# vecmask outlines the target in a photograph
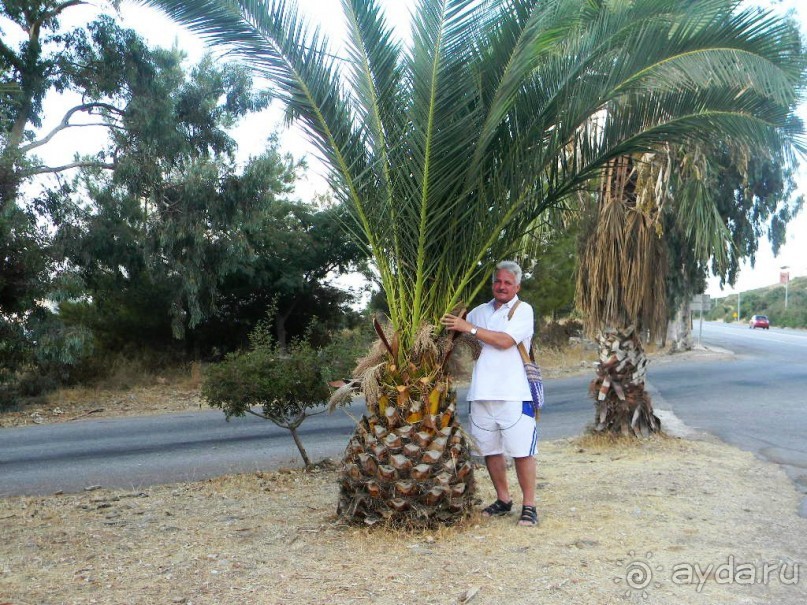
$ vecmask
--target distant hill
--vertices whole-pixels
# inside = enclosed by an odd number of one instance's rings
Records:
[[[807,328],[807,277],[796,277],[791,280],[787,288],[787,308],[785,308],[785,285],[777,284],[740,293],[740,321],[747,323],[753,314],[763,314],[768,316],[772,326],[779,327],[794,327]],[[711,320],[735,321],[737,312],[737,294],[732,294],[725,297],[712,299],[712,309],[706,317]]]

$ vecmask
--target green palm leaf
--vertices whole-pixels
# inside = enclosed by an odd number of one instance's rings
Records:
[[[422,322],[431,322],[484,285],[490,261],[515,253],[551,209],[563,207],[592,185],[614,158],[650,152],[667,143],[717,139],[757,146],[802,145],[802,125],[792,117],[805,67],[798,35],[786,20],[731,0],[635,0],[631,3],[572,0],[419,0],[413,17],[411,47],[397,42],[376,0],[342,0],[348,31],[346,65],[334,58],[322,33],[305,25],[293,4],[281,1],[147,0],[215,44],[240,57],[273,82],[292,119],[300,123],[328,167],[335,192],[353,209],[352,234],[370,248],[389,303],[390,317],[406,352]]]

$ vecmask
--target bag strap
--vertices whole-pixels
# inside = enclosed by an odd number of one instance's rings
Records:
[[[507,317],[509,322],[511,320],[518,305],[520,304],[521,300],[518,300],[511,308],[509,312]]]
[[[532,353],[532,349],[528,355],[522,342],[517,343],[517,347],[521,356],[523,363],[534,363],[534,359]],[[517,307],[520,304],[521,300],[518,300],[511,308],[508,314],[508,321],[511,320]]]
[[[531,356],[527,354],[526,350],[522,342],[519,342],[517,346],[523,362],[524,364],[533,363],[534,361]]]

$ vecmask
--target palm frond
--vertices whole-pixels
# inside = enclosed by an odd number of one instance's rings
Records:
[[[619,159],[657,153],[668,145],[714,140],[751,147],[804,150],[803,126],[793,113],[805,81],[805,59],[798,33],[789,21],[735,0],[633,0],[627,3],[586,0],[418,0],[412,23],[412,46],[397,42],[376,0],[342,0],[348,26],[347,69],[334,59],[322,34],[305,23],[292,4],[283,1],[213,0],[143,0],[161,8],[217,46],[245,60],[274,83],[290,117],[300,122],[331,171],[331,182],[341,200],[352,207],[351,233],[371,250],[390,308],[390,319],[405,352],[412,345],[420,328],[477,291],[487,280],[489,263],[516,252],[550,213],[594,189]],[[624,220],[650,250],[655,236],[642,212],[618,212],[616,205],[609,221]],[[703,198],[693,189],[692,207],[704,225],[717,225]],[[636,278],[650,275],[648,256],[628,272]],[[697,248],[716,250],[715,242],[703,238]]]

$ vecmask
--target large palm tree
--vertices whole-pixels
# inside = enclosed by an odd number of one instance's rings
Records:
[[[445,363],[450,347],[437,339],[439,316],[473,297],[485,283],[491,261],[511,255],[545,212],[587,187],[614,158],[650,149],[665,141],[718,135],[772,144],[793,133],[787,121],[801,67],[794,35],[770,14],[738,11],[739,2],[725,0],[604,2],[596,0],[418,0],[411,24],[411,44],[397,41],[376,0],[342,0],[348,33],[346,55],[334,57],[325,38],[302,20],[293,3],[277,0],[144,0],[246,62],[273,82],[290,118],[301,124],[328,167],[333,191],[353,210],[349,231],[370,250],[389,305],[389,324],[376,352],[361,367],[368,409],[347,449],[340,491],[340,513],[349,520],[432,523],[466,514],[472,505],[473,479],[467,441],[454,416],[455,397]]]
[[[624,435],[637,435],[661,431],[660,421],[654,414],[650,398],[645,389],[645,374],[648,361],[639,332],[647,331],[655,335],[667,325],[666,293],[667,249],[661,236],[662,212],[666,201],[670,166],[666,154],[658,153],[639,157],[623,156],[610,161],[603,174],[595,200],[594,213],[584,234],[578,265],[576,303],[585,318],[584,324],[590,335],[596,335],[599,345],[599,360],[590,390],[596,401],[594,430]],[[708,229],[711,225],[698,221],[697,228]]]
[[[660,420],[654,414],[650,397],[644,388],[648,360],[643,343],[643,335],[657,341],[666,331],[671,301],[694,294],[691,270],[695,266],[704,274],[709,263],[719,275],[729,270],[732,239],[729,227],[721,213],[716,173],[721,168],[718,159],[732,158],[733,169],[746,177],[750,157],[765,158],[792,167],[795,161],[787,141],[782,149],[751,148],[741,143],[727,149],[724,141],[716,140],[707,144],[694,142],[685,147],[665,144],[652,153],[616,158],[610,161],[600,182],[583,236],[576,285],[576,303],[585,318],[587,332],[598,339],[600,359],[590,389],[595,401],[594,431],[625,435],[643,435],[661,430]]]

